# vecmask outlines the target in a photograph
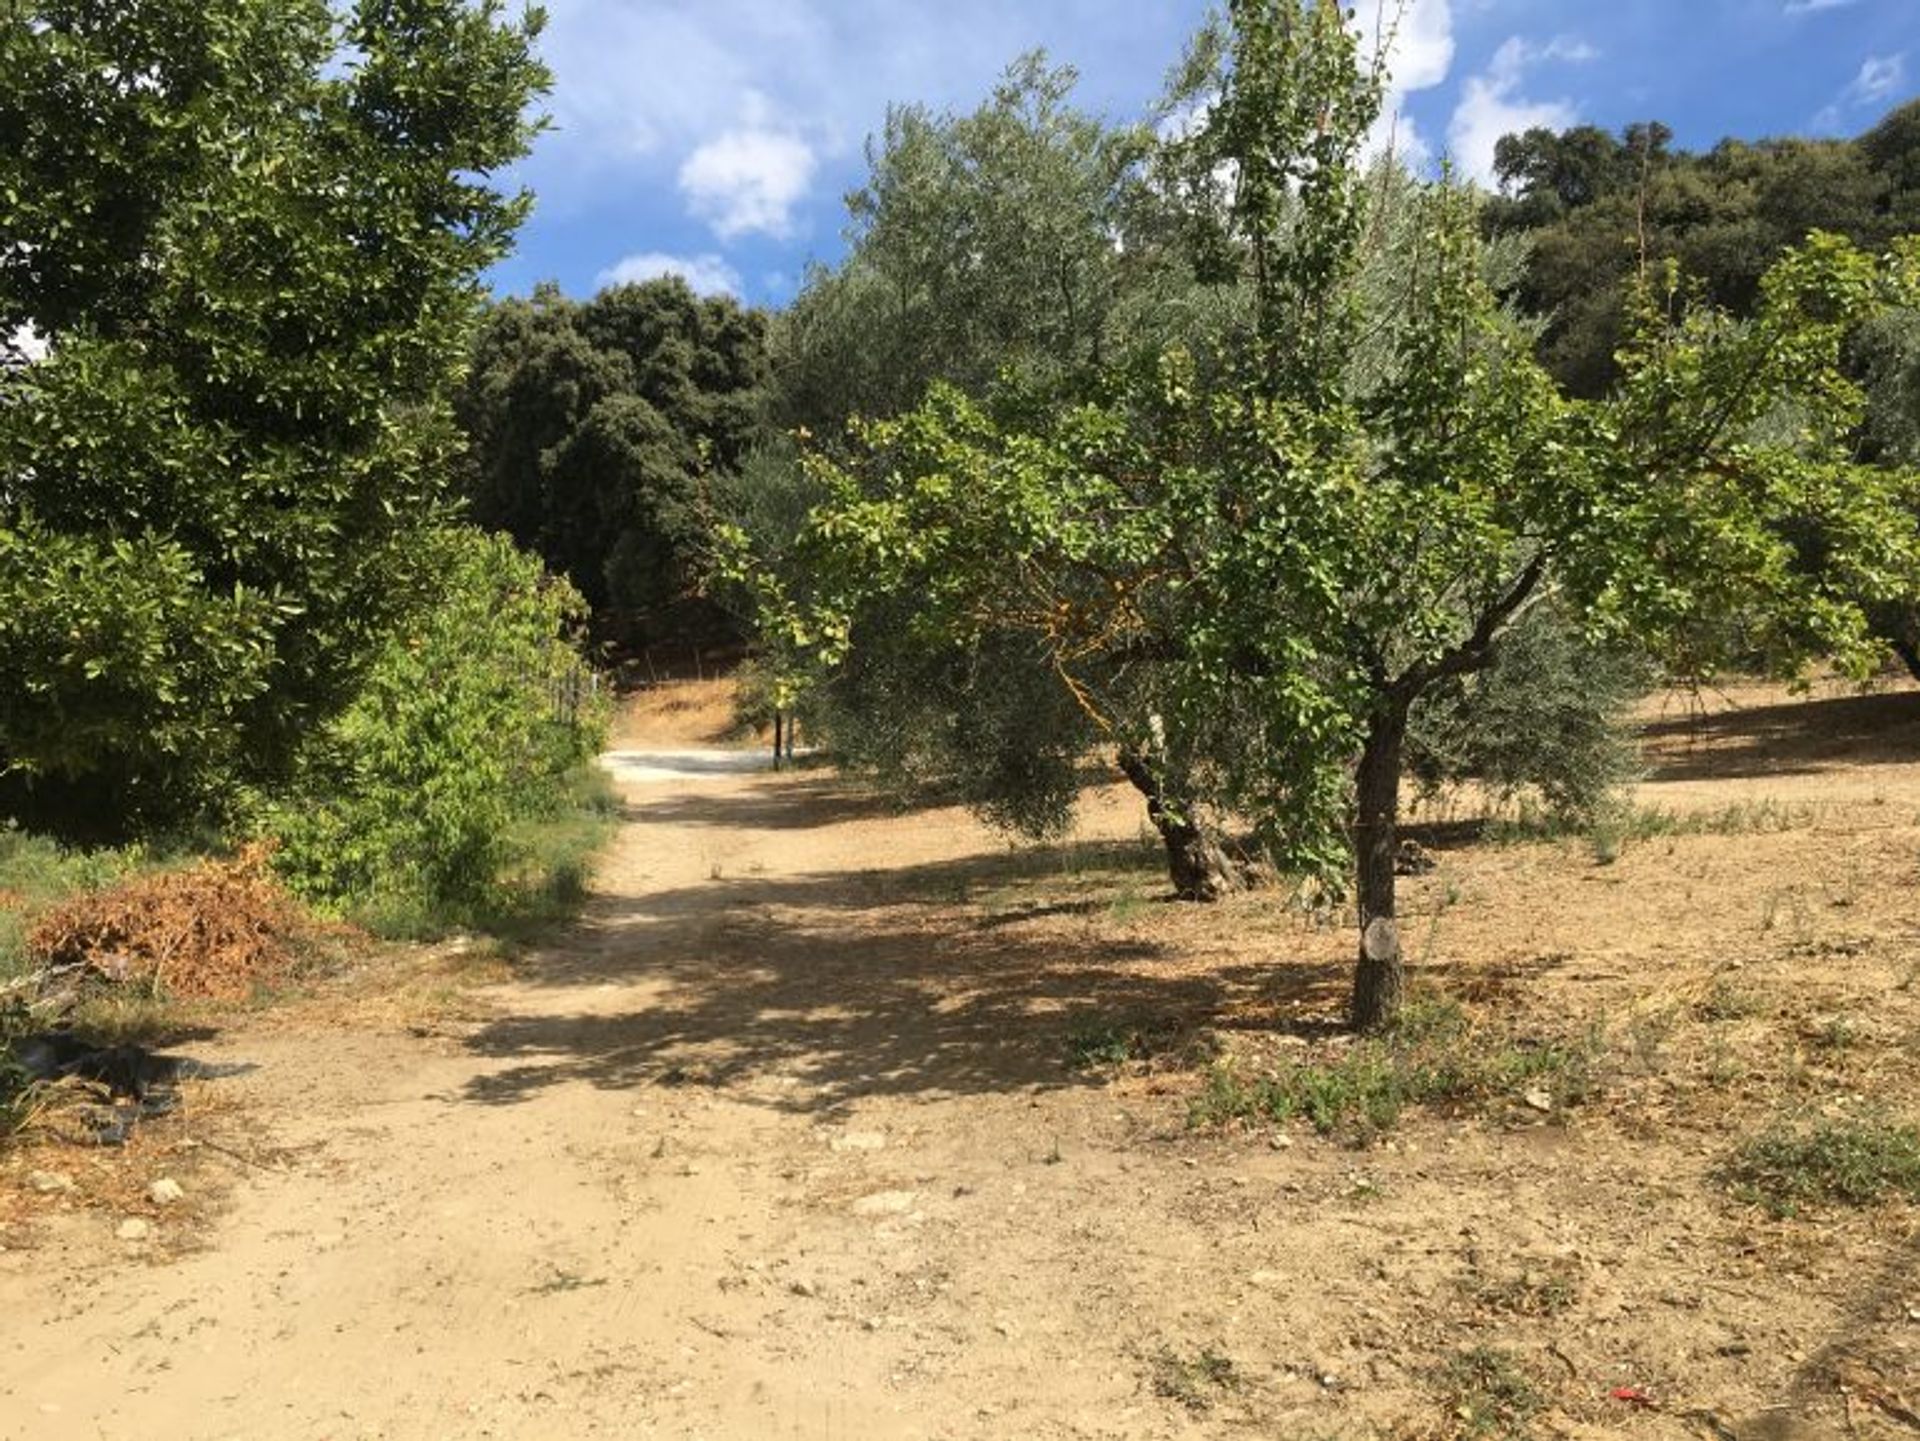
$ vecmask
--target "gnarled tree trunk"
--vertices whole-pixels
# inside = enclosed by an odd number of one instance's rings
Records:
[[[1163,778],[1140,750],[1122,747],[1117,758],[1121,770],[1146,800],[1149,818],[1160,835],[1166,850],[1169,876],[1177,895],[1186,900],[1210,902],[1243,888],[1239,869],[1217,840],[1206,831],[1189,799],[1168,795]]]
[[[1390,1023],[1399,1008],[1405,983],[1396,913],[1396,860],[1400,778],[1407,723],[1407,706],[1396,701],[1388,703],[1372,720],[1357,771],[1354,829],[1360,945],[1351,1006],[1353,1027],[1361,1031],[1377,1030]]]

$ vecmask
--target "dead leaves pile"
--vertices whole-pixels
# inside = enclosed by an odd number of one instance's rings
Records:
[[[42,916],[26,937],[29,954],[49,970],[78,978],[144,987],[154,994],[180,998],[239,1000],[286,977],[295,963],[295,940],[311,924],[270,874],[267,847],[251,845],[229,860],[204,860],[183,869],[144,876],[63,902]]]

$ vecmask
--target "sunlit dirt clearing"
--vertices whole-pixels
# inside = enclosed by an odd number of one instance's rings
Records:
[[[1165,1437],[1461,1434],[1473,1419],[1462,1358],[1497,1356],[1531,1391],[1534,1435],[1786,1437],[1910,1435],[1920,1310],[1913,1208],[1903,1203],[1780,1221],[1730,1198],[1720,1171],[1736,1143],[1771,1123],[1871,1103],[1911,1116],[1920,965],[1920,693],[1792,698],[1748,690],[1720,717],[1654,710],[1643,804],[1710,818],[1703,833],[1630,838],[1609,865],[1584,838],[1506,845],[1469,841],[1451,811],[1428,815],[1438,869],[1406,884],[1409,944],[1425,983],[1529,1034],[1600,1038],[1599,1095],[1567,1113],[1510,1104],[1407,1116],[1386,1140],[1359,1149],[1295,1124],[1214,1131],[1188,1125],[1209,1057],[1334,1052],[1351,939],[1268,892],[1204,910],[1169,903],[1125,788],[1094,790],[1072,844],[1017,852],[952,809],[903,813],[818,769],[638,782],[586,919],[499,984],[464,999],[239,1015],[182,1050],[262,1063],[255,1075],[193,1089],[188,1113],[111,1159],[46,1146],[10,1156],[0,1272],[0,1434],[9,1437]],[[633,752],[722,745],[724,709],[709,689],[628,714],[617,745]],[[1072,1067],[1076,1039],[1125,1021],[1168,1037],[1164,1054],[1118,1067]],[[142,1167],[188,1177],[189,1211],[144,1204]],[[72,1172],[75,1194],[31,1193],[27,1169]],[[130,1214],[150,1220],[148,1240],[115,1237]]]

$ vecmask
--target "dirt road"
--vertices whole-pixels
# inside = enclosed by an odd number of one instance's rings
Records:
[[[584,921],[458,1021],[239,1024],[186,1050],[261,1068],[198,1090],[204,1188],[225,1177],[225,1203],[194,1235],[162,1209],[148,1239],[118,1240],[112,1211],[79,1210],[0,1259],[0,1436],[10,1441],[415,1438],[1151,1438],[1449,1434],[1472,1421],[1449,1388],[1463,1358],[1513,1357],[1532,1385],[1538,1435],[1783,1437],[1899,1434],[1872,1396],[1900,1397],[1920,1291],[1908,1209],[1795,1228],[1727,1205],[1714,1168],[1778,1099],[1759,1079],[1789,1045],[1797,1096],[1907,1086],[1916,944],[1909,918],[1920,767],[1885,768],[1856,808],[1751,834],[1668,838],[1599,868],[1577,845],[1459,852],[1408,892],[1434,919],[1420,951],[1465,994],[1529,996],[1540,1010],[1611,1017],[1619,1059],[1591,1116],[1415,1116],[1387,1143],[1354,1151],[1299,1128],[1214,1136],[1185,1124],[1197,1072],[1110,1074],[1066,1064],[1089,1019],[1147,1015],[1320,1031],[1338,1011],[1349,942],[1256,899],[1204,913],[1162,904],[1124,793],[1094,796],[1079,857],[1091,864],[1127,855],[1142,888],[1085,892],[1072,856],[1040,872],[953,810],[898,814],[817,772],[755,773],[639,757],[624,774],[629,813]],[[1807,1049],[1828,1011],[1857,1016],[1844,1049]],[[1720,1015],[1708,984],[1736,986],[1752,1007]]]
[[[221,1083],[269,1122],[271,1166],[246,1171],[212,1246],[160,1267],[89,1258],[85,1233],[68,1238],[66,1264],[0,1269],[0,1434],[15,1437],[793,1437],[1145,1434],[1138,1366],[1103,1314],[1116,1287],[1173,1286],[1203,1237],[1174,1234],[1079,1270],[1058,1242],[1092,1227],[1093,1197],[1127,1185],[1122,1146],[1142,1123],[1066,1076],[1057,1046],[1024,1043],[1000,1008],[931,984],[938,958],[882,875],[841,871],[873,860],[875,828],[905,829],[879,851],[924,872],[996,845],[956,815],[901,823],[804,775],[740,777],[671,759],[626,783],[633,808],[580,932],[489,999],[497,1018],[454,1035],[234,1033],[194,1054],[260,1063],[250,1079]]]

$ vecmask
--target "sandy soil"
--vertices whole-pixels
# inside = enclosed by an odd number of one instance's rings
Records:
[[[181,1049],[260,1070],[191,1089],[188,1111],[116,1157],[46,1147],[5,1160],[0,1219],[0,1438],[58,1438],[1140,1438],[1466,1435],[1478,1423],[1449,1377],[1464,1354],[1505,1354],[1538,1396],[1533,1436],[1804,1438],[1905,1435],[1920,1427],[1920,1212],[1903,1203],[1782,1221],[1731,1200],[1719,1171],[1734,1144],[1772,1122],[1871,1101],[1913,1115],[1920,1016],[1920,693],[1796,701],[1750,690],[1716,716],[1654,715],[1645,803],[1718,818],[1705,832],[1635,838],[1607,865],[1583,839],[1494,846],[1433,825],[1439,869],[1407,884],[1408,938],[1427,983],[1543,1035],[1604,1037],[1600,1096],[1565,1115],[1517,1105],[1407,1117],[1388,1140],[1359,1149],[1294,1126],[1196,1131],[1187,1116],[1205,1075],[1195,1052],[1333,1048],[1351,940],[1270,893],[1203,910],[1166,903],[1126,791],[1094,791],[1073,844],[1017,853],[954,810],[899,812],[820,771],[624,778],[629,813],[583,922],[496,986],[365,1008],[328,1004],[236,1019]],[[1120,1019],[1184,1038],[1160,1059],[1090,1070],[1068,1064],[1074,1036]],[[715,745],[710,698],[625,720],[625,751]],[[185,1202],[152,1204],[141,1189],[161,1173],[183,1179]],[[71,1173],[73,1192],[33,1193],[26,1168]]]

